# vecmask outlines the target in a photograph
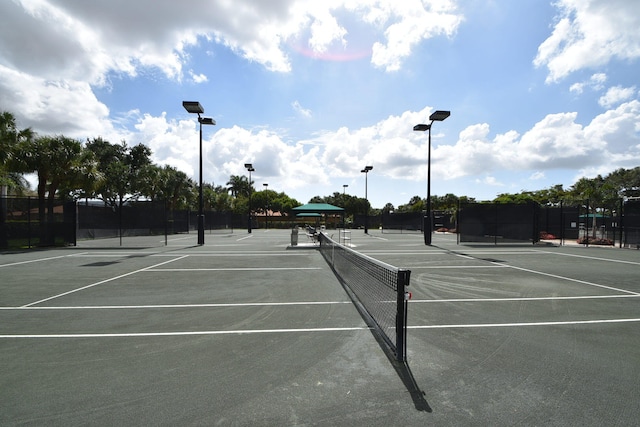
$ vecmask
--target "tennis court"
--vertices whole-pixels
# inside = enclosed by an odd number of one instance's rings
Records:
[[[0,254],[0,425],[85,425],[89,424],[232,425],[632,425],[640,418],[640,407],[634,398],[640,393],[640,251],[590,247],[456,245],[455,236],[435,234],[432,247],[424,246],[422,236],[352,232],[353,249],[392,265],[411,270],[406,364],[393,363],[376,334],[372,332],[319,252],[313,249],[288,249],[289,230],[206,236],[206,246],[196,246],[196,235],[169,237],[166,246],[157,242],[121,247],[103,241],[80,242],[78,247]]]

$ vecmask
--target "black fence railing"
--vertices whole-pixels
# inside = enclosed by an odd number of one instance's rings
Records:
[[[535,243],[540,240],[554,240],[562,244],[571,241],[586,245],[594,244],[636,248],[640,248],[640,200],[628,200],[620,203],[618,208],[606,211],[599,210],[595,212],[590,210],[588,202],[576,205],[568,205],[561,203],[556,206],[541,206],[535,203],[521,204],[489,203],[476,203],[460,204],[457,214],[457,227],[459,242],[504,243],[530,242]]]
[[[75,202],[65,202],[58,200],[39,202],[38,198],[28,197],[0,197],[0,249],[16,249],[49,246],[76,244],[75,228],[76,224]]]

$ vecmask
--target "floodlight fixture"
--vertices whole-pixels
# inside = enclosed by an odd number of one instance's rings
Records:
[[[216,123],[214,119],[205,117],[199,117],[198,120],[200,124],[207,125],[216,125]]]
[[[426,131],[430,129],[432,125],[428,124],[418,124],[413,127],[413,131]]]
[[[450,116],[450,111],[441,110],[437,110],[430,115],[429,119],[432,121],[442,121],[446,119],[446,118]]]
[[[202,106],[199,102],[195,101],[183,101],[183,106],[187,112],[195,114],[203,114],[204,110]]]

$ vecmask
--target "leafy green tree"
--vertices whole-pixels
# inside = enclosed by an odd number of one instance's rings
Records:
[[[386,203],[382,210],[383,213],[387,213],[395,211],[395,208],[393,204],[390,203]]]
[[[97,159],[100,172],[104,175],[104,179],[95,191],[95,196],[103,201],[110,207],[121,208],[125,202],[137,200],[142,194],[147,179],[144,175],[146,167],[152,164],[150,159],[151,151],[147,146],[140,144],[129,148],[124,140],[119,144],[111,144],[100,137],[87,142],[86,148],[94,153]]]
[[[581,178],[570,188],[569,194],[570,200],[579,203],[584,203],[589,209],[589,211],[592,216],[592,227],[593,237],[595,238],[596,234],[597,222],[596,213],[603,207],[605,196],[603,189],[604,179],[599,174],[595,179]]]
[[[605,181],[613,187],[617,192],[619,197],[640,197],[640,167],[636,167],[630,170],[619,168],[605,177]]]
[[[144,167],[140,174],[141,178],[139,181],[141,195],[147,197],[153,201],[162,200],[167,203],[167,208],[170,212],[176,209],[186,209],[190,206],[194,199],[194,194],[193,190],[195,186],[194,182],[183,172],[175,168],[168,165],[162,167],[152,164]]]
[[[33,140],[35,133],[29,128],[21,130],[18,129],[15,118],[11,112],[3,111],[0,115],[0,196],[5,196],[9,190],[19,194],[29,187],[17,168],[15,156],[18,144]]]
[[[412,197],[408,203],[404,205],[400,205],[398,208],[398,212],[423,212],[426,208],[426,203],[423,199],[416,195]]]
[[[41,228],[41,241],[45,244],[53,244],[52,236],[46,222],[53,223],[54,201],[59,188],[76,188],[83,185],[84,176],[91,174],[95,165],[90,160],[90,156],[85,154],[79,141],[62,136],[46,136],[22,141],[16,146],[16,164],[20,172],[27,173],[36,172],[38,179],[37,191],[38,197],[38,212]]]

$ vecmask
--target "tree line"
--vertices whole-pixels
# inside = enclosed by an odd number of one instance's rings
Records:
[[[0,114],[0,186],[3,195],[29,195],[29,186],[23,175],[36,173],[38,181],[36,191],[40,213],[52,212],[54,198],[66,200],[100,199],[108,206],[119,208],[127,203],[141,199],[166,202],[169,209],[198,209],[198,185],[175,167],[155,165],[152,161],[150,148],[142,143],[130,147],[124,140],[114,144],[99,137],[82,142],[62,135],[38,135],[30,129],[18,129],[13,114],[5,111]],[[491,202],[506,203],[519,203],[534,202],[544,205],[557,205],[562,201],[569,204],[588,204],[591,211],[616,210],[621,198],[640,197],[640,166],[632,169],[619,169],[607,175],[580,179],[567,190],[561,184],[542,190],[500,194]],[[246,176],[231,175],[225,186],[203,183],[203,198],[205,211],[228,212],[246,214],[250,208],[254,212],[280,212],[286,215],[301,203],[282,192],[265,189],[257,192]],[[389,202],[381,209],[372,209],[367,199],[337,192],[327,196],[313,196],[308,203],[327,203],[344,208],[347,219],[368,212],[373,215],[385,212],[423,212],[426,207],[426,199],[419,196],[412,197],[407,204],[395,207]],[[477,202],[474,198],[447,194],[443,196],[432,195],[432,209],[452,212],[456,210],[459,203]]]

